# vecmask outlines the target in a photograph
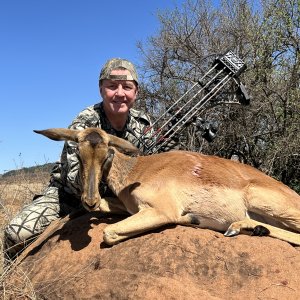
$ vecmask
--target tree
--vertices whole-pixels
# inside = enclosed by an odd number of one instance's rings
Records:
[[[185,148],[210,154],[215,154],[229,158],[236,154],[241,160],[258,168],[300,191],[299,135],[300,115],[299,97],[300,91],[300,65],[299,61],[300,49],[299,29],[300,25],[299,0],[267,0],[261,4],[245,0],[224,0],[219,8],[213,6],[211,2],[203,0],[194,1],[188,0],[180,7],[176,7],[172,10],[159,13],[160,30],[155,36],[151,36],[146,43],[139,43],[138,47],[144,60],[140,68],[142,73],[141,98],[140,105],[156,118],[202,76],[217,55],[231,49],[246,61],[248,70],[241,76],[252,96],[251,106],[247,107],[236,105],[207,106],[201,113],[201,117],[218,123],[218,138],[211,143],[207,143],[202,136],[195,133],[195,126],[190,126],[185,130],[184,141]],[[219,97],[230,100],[234,98],[234,86],[229,86]]]

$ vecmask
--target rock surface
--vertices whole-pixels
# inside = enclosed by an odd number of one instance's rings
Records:
[[[52,224],[38,240],[24,252],[20,259],[20,266],[26,273],[33,285],[37,299],[177,299],[300,299],[300,248],[296,248],[285,242],[267,237],[254,237],[242,235],[232,238],[224,237],[221,233],[191,227],[175,226],[165,227],[126,241],[112,247],[107,247],[102,241],[102,232],[107,224],[121,220],[117,218],[104,218],[98,213],[90,213],[71,219],[64,219]]]

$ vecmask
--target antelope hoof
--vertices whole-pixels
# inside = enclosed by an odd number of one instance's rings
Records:
[[[234,229],[230,227],[229,227],[225,233],[224,232],[224,236],[229,237],[235,236],[239,234],[240,232],[240,230],[238,229]]]

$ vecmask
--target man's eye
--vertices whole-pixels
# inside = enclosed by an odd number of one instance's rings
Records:
[[[133,87],[129,85],[125,85],[123,88],[126,90],[132,90],[133,88]]]

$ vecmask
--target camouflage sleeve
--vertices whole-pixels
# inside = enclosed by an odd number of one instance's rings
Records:
[[[125,136],[125,140],[126,139],[132,143],[144,153],[147,153],[147,149],[152,145],[154,132],[151,121],[149,117],[149,116],[142,112],[134,109],[133,110],[132,108],[130,113],[132,118],[131,118],[129,123],[127,126],[127,132]]]
[[[77,153],[77,145],[75,142],[67,141],[64,145],[62,152],[60,161],[56,163],[52,171],[50,184],[53,186],[64,189],[64,191],[77,197],[80,198],[81,192],[81,187],[79,175],[79,168],[80,166]],[[79,115],[74,119],[69,127],[71,129],[81,130],[88,127],[95,127],[99,126],[100,119],[98,115],[92,107],[88,107],[88,108],[79,113]]]

